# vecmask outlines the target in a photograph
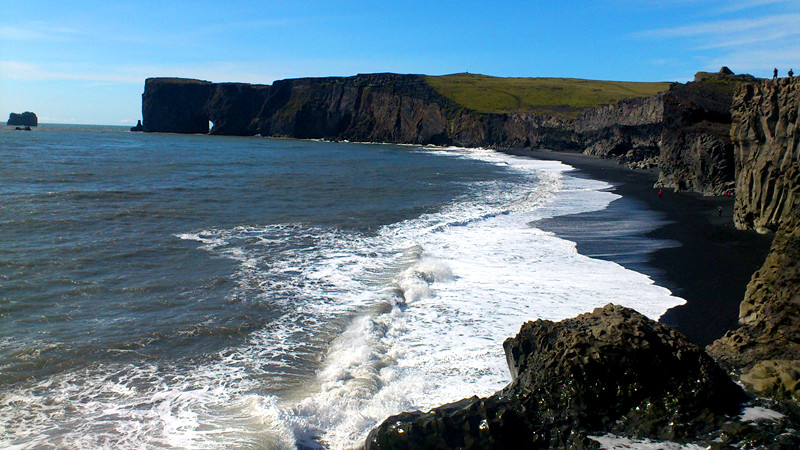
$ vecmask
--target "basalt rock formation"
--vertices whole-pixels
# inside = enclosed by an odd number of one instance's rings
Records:
[[[596,446],[588,436],[610,433],[626,436],[685,441],[715,430],[738,413],[745,395],[705,353],[669,327],[651,320],[630,309],[609,305],[593,312],[556,323],[542,320],[525,323],[516,337],[506,340],[504,347],[513,380],[507,387],[488,398],[473,397],[426,412],[410,412],[391,417],[369,434],[367,449],[454,448],[579,448]]]
[[[617,103],[588,109],[569,125],[573,132],[572,147],[585,153],[606,158],[614,157],[623,162],[640,167],[649,167],[655,165],[659,152],[659,144],[663,120],[663,93],[652,97],[624,99]],[[550,147],[558,150],[571,149],[557,146]]]
[[[213,87],[212,83],[198,80],[167,78],[146,79],[144,92],[142,96],[143,132],[205,133],[209,133],[209,116],[207,108],[208,100]]]
[[[213,123],[210,133],[225,135],[253,135],[359,141],[473,146],[488,145],[526,146],[531,143],[526,139],[537,120],[521,116],[511,116],[503,114],[484,114],[466,110],[439,94],[418,75],[370,74],[351,77],[309,78],[277,81],[271,85],[253,85],[237,83],[211,83],[203,81],[168,78],[153,78],[146,80],[143,101],[144,131],[150,132],[209,133],[209,122]]]
[[[798,116],[800,112],[800,79],[783,78],[778,80],[768,80],[747,85],[737,92],[733,108],[734,123],[731,130],[735,147],[738,178],[736,188],[736,199],[734,219],[738,228],[755,229],[761,232],[774,231],[792,212],[797,210],[800,199],[800,155],[799,151],[800,135]]]
[[[740,327],[728,333],[708,347],[708,351],[725,367],[737,374],[754,393],[781,399],[790,397],[800,401],[800,226],[800,214],[796,211],[790,218],[783,222],[776,235],[765,263],[753,276],[740,307]]]
[[[616,104],[589,109],[569,125],[574,132],[573,145],[586,153],[602,157],[612,157],[634,168],[658,167],[660,176],[656,186],[670,188],[680,191],[693,191],[708,195],[721,195],[733,189],[735,184],[734,148],[730,136],[732,99],[737,87],[755,80],[750,75],[735,75],[724,66],[719,73],[699,72],[694,81],[685,84],[673,83],[666,92],[652,97],[624,99]],[[555,145],[554,150],[566,149]]]
[[[735,75],[724,67],[718,74],[699,72],[694,81],[686,84],[674,84],[664,96],[664,117],[660,143],[660,154],[658,164],[660,172],[658,185],[684,191],[689,190],[709,195],[721,195],[734,188],[735,178],[734,147],[730,137],[732,100],[736,88],[753,80],[749,75]]]
[[[709,352],[736,375],[755,393],[776,398],[793,398],[800,401],[800,227],[800,211],[798,207],[800,183],[798,116],[800,112],[800,84],[797,79],[782,79],[758,82],[742,87],[735,96],[733,107],[734,122],[731,131],[736,151],[737,173],[735,220],[737,227],[765,232],[777,230],[767,260],[753,276],[740,307],[739,328],[728,333],[710,346]]]
[[[529,112],[489,113],[468,109],[439,93],[420,75],[366,74],[349,77],[310,78],[281,80],[269,85],[255,85],[239,83],[211,83],[206,81],[172,78],[153,78],[146,80],[142,106],[145,132],[207,133],[223,135],[253,135],[340,140],[504,148],[526,147],[589,153],[600,157],[615,158],[633,167],[660,167],[660,186],[711,194],[721,194],[732,188],[734,183],[733,147],[729,137],[731,99],[736,85],[752,79],[723,70],[718,74],[699,73],[693,83],[672,85],[667,92],[650,97],[622,99],[617,103],[587,109],[575,118],[538,115]]]
[[[9,118],[6,124],[8,126],[25,126],[34,127],[38,126],[38,118],[34,112],[27,111],[20,114],[14,113],[10,113]]]

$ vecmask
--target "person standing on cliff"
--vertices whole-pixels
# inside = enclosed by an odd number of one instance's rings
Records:
[[[774,80],[777,79],[778,75],[778,69],[776,68],[774,68],[773,74],[773,78]]]
[[[791,80],[793,78],[793,74],[794,74],[792,69],[790,68],[788,72],[788,75]]]

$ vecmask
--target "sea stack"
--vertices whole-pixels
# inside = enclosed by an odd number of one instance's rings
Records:
[[[11,113],[7,122],[7,126],[28,126],[33,127],[38,126],[38,119],[35,113],[27,111],[20,114],[16,113]]]

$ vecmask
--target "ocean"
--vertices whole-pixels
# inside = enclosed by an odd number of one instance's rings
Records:
[[[469,396],[491,394],[511,381],[501,344],[527,320],[568,318],[612,302],[634,308],[654,319],[684,302],[643,274],[612,261],[613,244],[579,255],[574,241],[585,234],[598,242],[625,234],[625,258],[636,260],[663,244],[637,236],[657,226],[658,219],[633,207],[617,217],[626,219],[582,229],[569,217],[606,209],[619,198],[607,183],[580,177],[562,163],[509,156],[492,150],[243,137],[129,133],[123,127],[43,125],[31,132],[0,130],[0,448],[348,448],[361,445],[370,429],[394,413],[427,409]],[[548,220],[548,232],[536,227]]]

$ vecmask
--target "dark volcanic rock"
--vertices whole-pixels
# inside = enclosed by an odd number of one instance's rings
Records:
[[[212,83],[199,80],[170,78],[150,78],[145,81],[145,88],[142,98],[143,123],[145,132],[203,133],[209,133],[209,117],[207,106],[213,87]]]
[[[362,74],[351,77],[310,78],[281,80],[269,85],[254,85],[238,83],[218,83],[172,78],[154,78],[146,80],[143,101],[144,131],[207,133],[209,120],[214,123],[211,134],[276,136],[300,138],[504,148],[544,148],[562,151],[578,151],[606,158],[614,158],[634,168],[659,166],[659,186],[695,191],[708,195],[720,195],[733,188],[735,177],[734,148],[730,138],[731,102],[735,88],[754,78],[722,70],[718,73],[698,73],[693,83],[673,84],[667,92],[652,97],[623,99],[616,103],[587,109],[573,120],[521,112],[505,114],[484,113],[465,108],[439,93],[427,83],[424,76],[393,74]]]
[[[517,337],[506,340],[504,347],[513,380],[505,389],[488,398],[469,398],[426,412],[410,412],[391,417],[369,434],[366,448],[560,448],[593,446],[587,436],[609,433],[627,436],[684,441],[717,428],[732,415],[736,415],[746,396],[705,353],[678,333],[627,308],[609,305],[594,312],[556,323],[540,320],[524,324]]]
[[[655,164],[658,156],[663,119],[663,95],[659,94],[653,97],[624,99],[615,104],[587,109],[572,125],[576,133],[575,139],[584,153],[606,158],[615,158],[634,167],[648,167]]]
[[[689,190],[709,195],[722,195],[735,187],[735,175],[734,148],[730,138],[731,116],[731,105],[736,88],[754,79],[749,75],[734,75],[724,68],[717,74],[700,72],[695,77],[695,81],[687,84],[673,84],[664,97],[664,118],[660,146],[660,155],[658,164],[660,171],[658,185],[684,191]]]
[[[214,123],[211,134],[232,135],[254,135],[341,140],[445,145],[517,147],[530,145],[540,124],[535,118],[521,114],[514,115],[480,113],[462,108],[440,94],[427,84],[421,75],[365,74],[352,77],[312,78],[281,80],[269,85],[253,85],[238,83],[212,83],[195,80],[153,78],[146,80],[143,101],[144,131],[191,133],[207,133],[209,120]]]
[[[448,133],[448,120],[457,120],[455,113],[457,107],[426,84],[423,77],[415,75],[381,74],[366,74],[345,78],[314,78],[278,81],[273,84],[271,94],[258,115],[259,130],[262,135],[274,135],[304,138],[322,138],[357,141],[410,143],[427,144],[431,143],[446,144],[453,142],[455,133]]]
[[[708,351],[727,368],[739,376],[748,388],[757,394],[780,399],[789,398],[800,400],[800,227],[800,193],[800,175],[798,119],[800,112],[800,82],[796,79],[764,80],[742,86],[734,96],[732,135],[736,151],[737,178],[734,222],[738,227],[766,232],[777,229],[770,251],[764,264],[753,276],[740,306],[739,328],[730,332],[709,346]]]
[[[210,134],[221,135],[252,136],[258,133],[258,121],[255,114],[262,106],[269,93],[269,86],[261,85],[253,85],[241,83],[216,83],[206,106],[209,119],[214,123]]]
[[[133,127],[131,127],[129,131],[134,132],[139,132],[143,131],[143,126],[141,120],[138,120],[136,125]]]
[[[19,114],[15,113],[11,113],[7,122],[7,126],[28,126],[33,127],[38,126],[38,118],[35,113],[28,111]]]
[[[728,369],[741,375],[741,379],[754,393],[779,399],[788,398],[800,399],[800,226],[800,218],[797,210],[778,230],[765,263],[754,275],[746,290],[745,297],[740,306],[740,328],[731,331],[708,347],[709,353]]]
[[[755,229],[761,232],[774,231],[788,215],[797,210],[800,202],[800,119],[800,79],[783,78],[778,80],[767,80],[746,85],[737,91],[732,109],[734,121],[731,131],[735,147],[738,178],[736,188],[736,200],[734,218],[737,227],[745,229]]]

